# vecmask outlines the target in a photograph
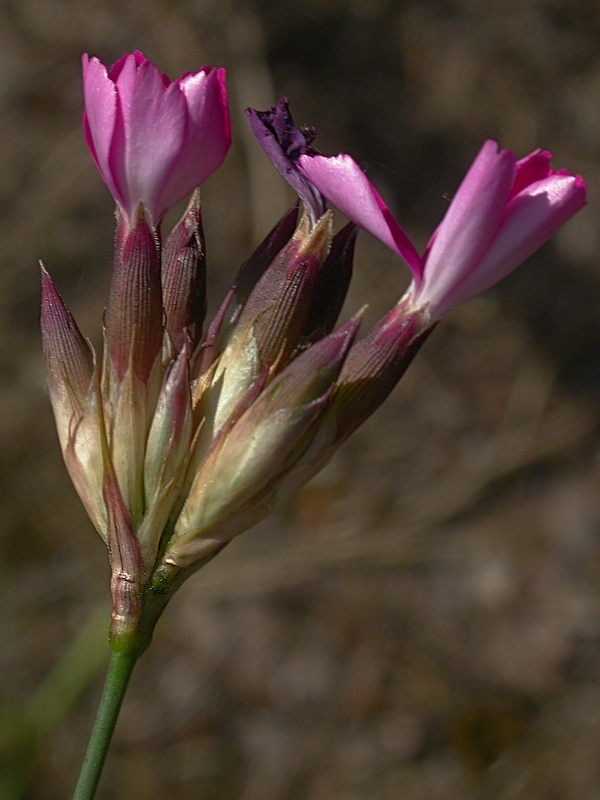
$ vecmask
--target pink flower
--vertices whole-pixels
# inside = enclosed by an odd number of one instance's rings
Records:
[[[114,198],[130,221],[141,201],[157,225],[168,209],[188,195],[222,164],[231,143],[231,135],[225,83],[225,70],[206,67],[194,74],[188,73],[173,83],[138,51],[125,55],[109,70],[96,58],[83,55],[83,73],[85,102],[84,125],[87,141],[102,176]]]
[[[537,150],[520,161],[509,150],[500,150],[496,142],[488,140],[483,146],[453,199],[444,218],[431,238],[423,256],[419,254],[365,174],[354,160],[346,154],[331,157],[303,155],[300,159],[300,168],[311,183],[329,200],[358,225],[380,240],[407,262],[413,274],[409,294],[415,307],[426,307],[433,322],[449,310],[481,293],[505,277],[544,244],[565,223],[585,205],[587,184],[581,177],[550,169],[550,153]]]

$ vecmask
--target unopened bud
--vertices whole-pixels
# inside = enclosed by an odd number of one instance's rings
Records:
[[[255,522],[267,509],[270,504],[263,501],[265,492],[274,501],[274,490],[280,479],[302,454],[316,433],[316,423],[329,403],[334,386],[360,323],[356,317],[340,329],[303,352],[268,386],[229,431],[218,437],[195,477],[165,556],[165,562],[180,566],[186,566],[247,526],[250,516]]]
[[[215,435],[238,403],[266,366],[275,374],[285,364],[298,344],[308,315],[319,274],[331,244],[331,216],[328,211],[311,231],[308,217],[304,216],[296,232],[258,282],[243,309],[233,334],[217,366],[207,412],[205,437],[209,430]]]
[[[204,318],[206,311],[206,256],[201,217],[200,194],[195,191],[183,216],[166,240],[162,253],[162,292],[167,331],[172,343],[178,352],[183,348],[186,336],[190,338],[193,348],[201,338]]]
[[[92,522],[102,537],[107,541],[107,516],[102,493],[103,464],[98,417],[98,397],[95,378],[94,355],[91,347],[82,336],[73,317],[57,291],[49,275],[42,266],[42,289],[41,320],[43,344],[48,380],[48,386],[63,455],[68,472]]]
[[[242,309],[256,285],[264,273],[272,264],[291,238],[296,227],[298,214],[297,204],[285,214],[245,263],[240,268],[232,286],[209,328],[203,345],[199,367],[201,373],[205,371],[214,361],[218,354],[223,351],[234,329]]]
[[[75,402],[84,403],[89,394],[94,372],[94,357],[91,347],[82,335],[72,315],[60,296],[45,268],[41,265],[42,289],[41,316],[43,345],[48,377],[51,393],[70,391]]]
[[[330,249],[332,238],[332,212],[326,212],[312,228],[308,216],[304,215],[294,235],[256,285],[241,313],[238,325],[241,330],[253,324],[262,364],[273,363],[278,359],[287,359],[298,343],[311,308],[314,293],[322,267]]]
[[[233,284],[235,300],[234,306],[238,312],[233,315],[236,319],[248,299],[254,288],[265,272],[272,264],[293,236],[297,226],[299,210],[297,203],[282,217],[248,259],[240,268]]]
[[[358,229],[353,223],[349,223],[334,236],[329,253],[319,273],[310,308],[302,334],[303,339],[310,342],[315,341],[331,332],[335,325],[344,304],[352,276],[354,252]]]

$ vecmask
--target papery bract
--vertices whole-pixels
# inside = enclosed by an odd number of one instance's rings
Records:
[[[98,397],[94,361],[95,355],[90,345],[84,339],[72,315],[57,291],[49,275],[42,266],[41,328],[49,391],[63,456],[70,476],[92,522],[104,540],[108,542],[108,524],[107,513],[103,497],[103,478],[104,470],[98,414]]]
[[[114,198],[129,220],[141,201],[157,226],[167,210],[194,190],[222,164],[231,143],[231,136],[224,70],[207,67],[195,74],[186,74],[172,83],[140,51],[123,56],[109,71],[96,57],[83,56],[83,72],[85,103],[84,126],[88,144],[103,177]]]
[[[254,523],[269,510],[262,502],[262,495],[266,493],[273,501],[272,491],[278,480],[302,454],[316,434],[315,424],[333,398],[335,383],[360,325],[360,316],[356,316],[335,332],[317,342],[292,361],[281,374],[253,399],[248,407],[223,435],[216,438],[195,478],[164,557],[166,562],[180,567],[188,566],[234,536],[237,517],[243,519],[245,527],[248,503],[254,506]]]

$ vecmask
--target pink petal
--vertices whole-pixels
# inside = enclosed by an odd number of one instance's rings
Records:
[[[123,199],[121,186],[117,186],[113,178],[109,164],[111,145],[116,119],[117,97],[116,89],[113,82],[109,79],[105,66],[96,58],[91,58],[85,53],[82,59],[85,106],[84,121],[84,129],[88,144],[102,176],[115,199]]]
[[[552,237],[557,230],[586,204],[587,183],[579,176],[552,175],[533,184],[511,201],[507,207],[505,218],[491,247],[477,269],[452,295],[451,307],[460,304],[476,296],[497,283],[519,266]]]
[[[200,72],[184,76],[177,84],[186,102],[187,123],[179,155],[175,161],[160,195],[160,205],[167,209],[190,193],[207,179],[223,162],[231,144],[231,129],[225,84],[225,70],[206,67]]]
[[[144,204],[155,225],[159,223],[166,210],[187,195],[220,166],[231,143],[231,133],[225,86],[225,71],[206,68],[195,75],[188,73],[173,83],[138,51],[121,58],[109,71],[95,58],[83,57],[84,85],[87,111],[84,115],[84,127],[89,146],[105,182],[127,218],[131,221],[140,202]]]
[[[124,66],[131,63],[134,67],[139,66],[147,61],[147,60],[141,51],[137,50],[132,53],[126,53],[112,66],[108,72],[108,75],[111,81],[116,82]]]
[[[553,174],[553,170],[550,168],[551,154],[549,151],[543,151],[538,148],[530,154],[517,162],[517,175],[511,191],[510,199],[531,184],[543,179]]]
[[[517,172],[515,156],[509,150],[499,151],[496,141],[487,140],[456,193],[444,218],[429,245],[422,282],[416,284],[415,303],[430,303],[432,309],[456,304],[450,300],[455,290],[476,268],[488,250],[498,231]]]
[[[417,281],[421,278],[422,266],[421,259],[416,249],[406,234],[394,218],[381,197],[366,175],[352,157],[345,153],[334,157],[314,156],[303,155],[299,162],[300,169],[308,179],[326,198],[352,221],[382,242],[406,261]]]
[[[123,143],[113,142],[115,149],[111,156],[111,163],[116,173],[123,175],[127,192],[125,211],[131,219],[139,200],[143,201],[156,224],[167,209],[159,200],[174,164],[180,153],[185,134],[187,117],[185,99],[177,84],[165,88],[161,73],[148,60],[137,66],[132,58],[123,66],[116,83],[123,126]]]

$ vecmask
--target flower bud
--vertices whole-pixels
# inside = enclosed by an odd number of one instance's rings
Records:
[[[244,306],[234,332],[217,366],[207,408],[203,437],[214,438],[239,401],[266,367],[270,368],[274,374],[285,364],[298,344],[310,310],[315,288],[331,242],[331,216],[328,211],[311,231],[307,216],[302,220],[297,231],[259,280]]]
[[[262,363],[273,363],[277,358],[285,359],[292,353],[298,342],[308,317],[324,263],[331,247],[332,235],[332,218],[330,212],[326,212],[312,228],[306,215],[301,220],[299,226],[291,240],[261,277],[243,309],[237,326],[243,330],[247,325],[254,324],[257,343]]]
[[[186,211],[165,242],[162,252],[162,293],[166,327],[171,341],[177,352],[183,348],[186,337],[191,338],[192,350],[200,340],[206,309],[206,253],[202,226],[199,191],[195,191]]]
[[[309,313],[304,324],[302,339],[310,342],[315,341],[331,332],[335,325],[344,304],[352,276],[354,252],[358,229],[353,223],[349,223],[334,236],[329,254],[319,273],[310,308]]]
[[[100,535],[107,541],[107,515],[102,493],[103,465],[98,418],[98,403],[93,350],[80,333],[75,321],[53,284],[46,270],[42,266],[42,287],[41,320],[43,346],[47,372],[49,391],[64,459],[68,472],[89,516]]]
[[[217,438],[195,477],[164,558],[166,562],[181,566],[188,565],[223,542],[223,537],[234,536],[240,523],[246,526],[250,515],[257,514],[256,522],[275,499],[274,489],[279,480],[301,455],[317,432],[317,422],[329,403],[334,385],[361,321],[355,318],[337,331],[315,344],[300,355],[274,380],[267,387],[232,427]],[[269,503],[263,502],[265,493],[270,497]]]
[[[296,227],[298,215],[297,204],[284,215],[254,252],[240,268],[232,286],[209,328],[202,350],[199,371],[204,372],[214,361],[218,353],[222,352],[234,328],[242,309],[259,280],[291,238]]]

